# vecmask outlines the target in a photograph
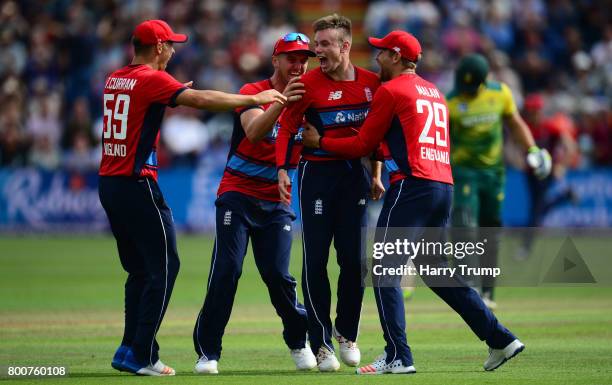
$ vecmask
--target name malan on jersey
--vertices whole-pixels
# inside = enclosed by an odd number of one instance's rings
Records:
[[[105,85],[105,89],[116,90],[133,90],[133,89],[137,82],[137,79],[124,78],[120,78],[110,77],[107,81]]]
[[[436,88],[420,86],[421,85],[415,85],[415,87],[419,95],[440,99],[441,97],[439,92]]]

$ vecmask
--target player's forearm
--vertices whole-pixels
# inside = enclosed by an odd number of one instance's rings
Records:
[[[336,138],[322,137],[319,142],[320,148],[328,152],[331,152],[342,157],[349,159],[359,158],[366,155],[374,149],[377,145],[370,146],[361,140],[360,136],[361,135],[343,138]]]
[[[382,162],[378,161],[379,160],[372,159],[371,162],[372,178],[375,179],[380,179],[382,174]]]
[[[513,115],[508,118],[508,123],[513,136],[518,142],[522,147],[525,152],[536,145],[530,130],[529,128],[518,112],[515,111]]]
[[[257,104],[257,101],[254,95],[229,94],[221,91],[207,90],[187,90],[179,95],[177,99],[177,104],[212,111],[226,111],[241,107]]]
[[[256,143],[265,137],[274,126],[284,107],[278,103],[274,103],[263,113],[259,115],[244,127],[245,133],[249,141],[253,143]]]

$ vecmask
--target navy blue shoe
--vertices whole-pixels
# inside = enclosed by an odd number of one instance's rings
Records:
[[[121,363],[123,370],[132,373],[136,374],[143,366],[143,365],[137,362],[133,354],[133,351],[129,348],[128,348]]]
[[[121,364],[125,371],[139,375],[158,376],[174,376],[176,371],[159,360],[153,365],[144,365],[137,362],[131,349],[128,349],[124,359]]]
[[[121,345],[116,351],[113,357],[111,365],[113,368],[119,371],[127,371],[127,369],[123,366],[122,362],[123,362],[127,353],[130,349],[128,346],[122,345]]]

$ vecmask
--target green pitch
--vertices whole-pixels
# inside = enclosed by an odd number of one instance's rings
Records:
[[[116,372],[110,366],[111,357],[122,336],[122,288],[125,277],[117,258],[114,240],[106,237],[68,238],[0,237],[0,367],[8,365],[67,365],[70,371],[70,377],[50,380],[0,378],[0,382],[7,383],[135,384],[166,383],[178,384],[227,383],[272,384],[360,384],[405,382],[415,384],[612,384],[612,288],[503,288],[498,290],[499,318],[526,343],[526,351],[494,373],[484,372],[481,367],[487,355],[486,346],[475,337],[460,318],[426,288],[419,288],[413,300],[407,304],[408,337],[412,347],[418,373],[409,377],[385,376],[355,376],[352,368],[343,367],[335,374],[296,373],[281,336],[281,324],[269,302],[266,289],[260,280],[251,255],[247,256],[232,316],[225,334],[223,356],[219,364],[220,375],[203,378],[192,373],[195,358],[191,336],[196,315],[203,300],[211,256],[212,240],[204,237],[180,236],[179,247],[182,264],[168,312],[158,336],[162,359],[177,369],[177,377],[152,379]],[[367,288],[362,316],[360,342],[363,363],[368,363],[382,351],[383,341],[371,288]],[[300,246],[295,242],[292,273],[299,278]],[[330,276],[337,277],[337,268],[332,255],[329,267]]]

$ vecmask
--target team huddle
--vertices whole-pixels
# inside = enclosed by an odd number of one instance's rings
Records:
[[[168,304],[179,267],[174,225],[171,213],[158,186],[156,149],[165,106],[182,105],[215,111],[234,110],[235,122],[227,162],[217,195],[215,240],[204,303],[194,322],[193,340],[197,358],[195,372],[203,374],[218,373],[224,331],[229,320],[249,241],[261,276],[268,289],[271,302],[282,321],[284,339],[297,370],[337,371],[340,366],[333,340],[338,346],[340,360],[359,374],[416,373],[406,336],[405,311],[400,282],[374,284],[374,293],[385,343],[384,352],[370,364],[360,367],[361,355],[357,342],[364,289],[361,260],[365,246],[366,209],[369,199],[385,199],[377,224],[376,236],[384,242],[389,228],[415,228],[407,236],[417,238],[421,227],[446,227],[452,218],[454,155],[451,148],[455,118],[439,88],[415,74],[422,49],[417,39],[407,32],[394,31],[382,38],[368,38],[370,45],[378,50],[379,75],[350,63],[351,38],[351,20],[334,14],[315,20],[313,45],[305,34],[294,32],[277,39],[272,56],[273,73],[268,79],[243,85],[239,94],[191,89],[191,83],[181,84],[164,70],[174,51],[173,44],[185,42],[188,36],[176,33],[162,20],[148,20],[137,26],[133,34],[134,61],[110,75],[104,93],[103,155],[100,170],[99,197],[108,216],[123,268],[129,273],[125,286],[125,326],[123,339],[112,360],[114,369],[142,375],[175,375],[175,370],[160,361],[156,336]],[[437,287],[424,278],[425,283],[462,317],[479,339],[486,342],[490,352],[483,369],[492,371],[522,351],[525,345],[499,322],[477,291],[458,279],[453,287]],[[292,195],[299,200],[302,225],[303,260],[301,282],[304,304],[298,300],[296,279],[289,274],[293,213],[290,205]],[[524,130],[519,116],[516,130],[530,156],[534,173],[547,174],[551,166],[547,152],[536,147],[529,132]],[[339,271],[335,321],[330,317],[332,297],[326,268],[333,240]],[[496,86],[470,75],[471,89],[453,91],[467,102],[481,90]],[[390,186],[387,192],[381,180],[383,163],[389,174]],[[318,58],[320,66],[307,72],[309,56]],[[515,116],[513,104],[503,106],[502,116]],[[360,161],[367,155],[372,163],[370,172]]]

